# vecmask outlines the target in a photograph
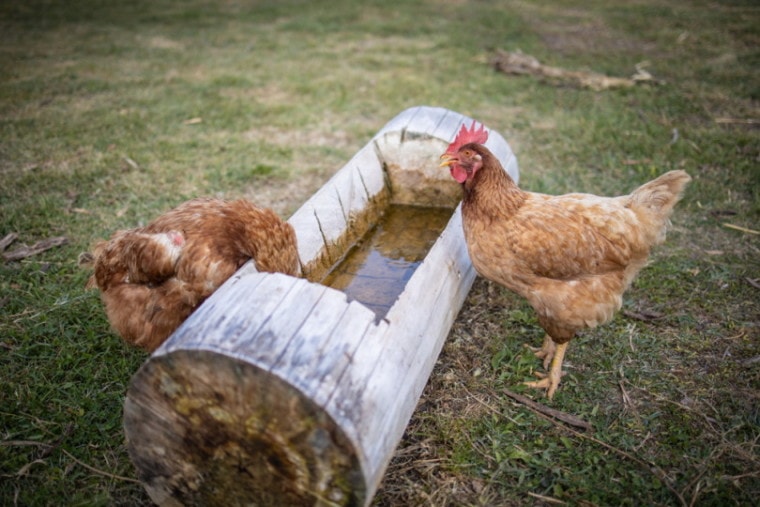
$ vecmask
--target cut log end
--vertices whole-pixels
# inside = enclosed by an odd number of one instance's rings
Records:
[[[183,350],[151,358],[132,380],[126,399],[124,421],[129,453],[140,478],[153,501],[160,505],[361,505],[365,502],[366,487],[357,457],[346,436],[327,413],[293,387],[272,374],[242,360],[208,351]]]

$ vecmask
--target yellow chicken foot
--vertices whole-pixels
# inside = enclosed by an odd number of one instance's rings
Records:
[[[555,354],[556,347],[554,342],[548,334],[546,334],[541,348],[532,347],[532,346],[526,343],[524,346],[534,352],[534,355],[538,358],[543,360],[543,367],[548,370],[549,364],[554,356]]]
[[[547,390],[547,397],[551,400],[560,382],[562,375],[562,363],[569,341],[561,344],[556,345],[554,356],[551,365],[551,369],[548,375],[538,381],[526,382],[523,384],[533,388],[542,388]]]

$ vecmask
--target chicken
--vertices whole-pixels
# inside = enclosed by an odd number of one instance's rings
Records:
[[[527,383],[531,387],[545,389],[549,400],[553,397],[562,377],[562,364],[569,342],[579,330],[595,327],[611,320],[622,304],[622,296],[647,261],[651,248],[663,241],[673,208],[691,178],[686,172],[679,170],[668,172],[636,189],[631,194],[617,197],[603,197],[581,193],[553,196],[521,190],[504,170],[492,153],[484,145],[488,135],[483,126],[477,129],[474,121],[469,129],[463,126],[456,138],[441,157],[441,167],[448,166],[452,177],[463,186],[462,212],[464,233],[470,257],[478,273],[525,298],[536,312],[540,325],[547,332],[541,349],[533,349],[549,371],[541,380]]]
[[[114,233],[110,240],[96,243],[91,254],[84,254],[79,262],[93,266],[94,271],[87,283],[87,288],[99,288],[111,326],[128,342],[152,352],[157,348],[203,301],[248,260],[252,259],[257,270],[263,272],[279,272],[295,276],[301,273],[294,230],[291,225],[281,220],[272,210],[260,208],[245,200],[226,201],[217,199],[198,198],[188,201],[159,217],[147,226]]]

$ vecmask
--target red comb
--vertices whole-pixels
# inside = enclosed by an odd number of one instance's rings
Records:
[[[477,123],[474,119],[469,129],[463,124],[455,139],[453,141],[447,148],[446,154],[454,154],[463,146],[470,143],[484,144],[488,138],[488,133],[482,123],[477,130],[476,128]]]

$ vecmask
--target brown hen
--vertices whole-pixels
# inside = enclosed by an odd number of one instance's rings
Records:
[[[478,273],[526,298],[537,314],[539,322],[547,334],[536,355],[544,360],[544,369],[552,365],[548,375],[539,381],[526,383],[533,387],[545,389],[550,400],[560,383],[563,359],[569,342],[579,330],[608,322],[621,307],[623,294],[647,261],[651,248],[664,240],[671,213],[690,177],[685,171],[670,171],[624,196],[608,197],[577,193],[557,196],[522,191],[504,170],[499,162],[484,145],[488,135],[483,126],[476,130],[474,121],[469,130],[464,126],[441,159],[464,189],[462,208],[464,234],[472,262]]]
[[[84,263],[93,265],[94,271],[86,286],[100,289],[108,318],[113,328],[129,343],[153,351],[210,295],[245,263],[252,259],[256,269],[262,272],[279,272],[296,276],[301,274],[294,229],[271,210],[257,207],[246,200],[229,201],[214,199],[198,198],[184,203],[143,227],[116,232],[109,240],[96,243],[91,254],[84,255]]]

